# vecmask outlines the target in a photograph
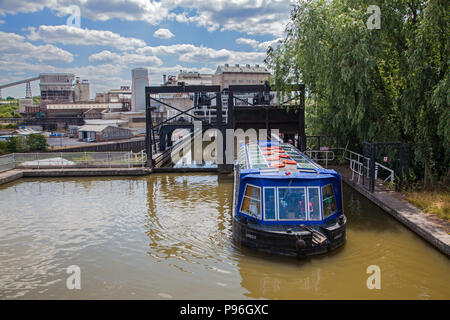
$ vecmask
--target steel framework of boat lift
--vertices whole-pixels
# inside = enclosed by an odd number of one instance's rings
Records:
[[[210,100],[216,99],[216,117],[215,128],[221,132],[223,137],[226,137],[225,130],[239,128],[246,129],[250,128],[257,129],[263,128],[268,130],[268,137],[271,129],[281,129],[280,131],[287,129],[294,134],[298,134],[298,146],[301,151],[305,150],[306,146],[306,141],[304,115],[305,89],[304,84],[292,85],[291,91],[299,92],[300,93],[276,106],[269,105],[271,89],[267,82],[263,85],[233,85],[228,87],[228,105],[227,120],[225,125],[223,119],[222,97],[220,86],[214,85],[197,85],[187,86],[183,84],[175,86],[160,86],[146,87],[146,138],[147,166],[151,168],[154,166],[153,157],[153,147],[156,146],[154,133],[156,128],[168,123],[183,114],[187,115],[195,120],[201,121],[204,129],[212,128],[214,126],[195,116],[187,113],[198,106],[194,103],[193,107],[183,111],[160,100],[151,96],[152,94],[167,93],[216,93]],[[154,126],[151,115],[154,108],[151,104],[152,100],[177,111],[180,113]],[[234,95],[241,93],[257,93],[256,103],[250,103]],[[219,165],[219,171],[229,172],[233,170],[233,164],[225,164],[225,153],[226,141],[223,142],[223,165]],[[241,101],[250,106],[240,107],[234,107],[234,99]],[[258,119],[256,120],[246,121],[245,116]],[[289,104],[290,111],[284,108]]]

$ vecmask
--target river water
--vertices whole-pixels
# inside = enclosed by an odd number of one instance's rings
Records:
[[[232,192],[232,177],[221,175],[193,174],[154,174],[144,177],[94,178],[23,179],[0,187],[0,299],[241,299],[254,298],[277,299],[450,299],[450,261],[444,256],[370,202],[348,187],[344,189],[345,212],[348,218],[347,241],[344,247],[328,255],[300,260],[260,254],[238,246],[231,240]],[[366,283],[369,276],[366,272],[369,265],[378,265],[381,271],[381,289],[368,290]],[[73,265],[80,267],[81,290],[69,290],[66,284],[68,267]]]

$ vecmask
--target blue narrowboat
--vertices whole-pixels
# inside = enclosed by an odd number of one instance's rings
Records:
[[[232,223],[233,237],[238,244],[264,252],[301,258],[329,252],[338,248],[345,243],[346,235],[346,218],[343,211],[342,182],[341,176],[335,171],[323,168],[290,144],[272,141],[251,141],[240,145],[234,169],[233,219]]]

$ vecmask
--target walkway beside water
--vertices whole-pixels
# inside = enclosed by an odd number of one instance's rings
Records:
[[[141,176],[151,174],[151,169],[140,167],[136,168],[85,168],[63,169],[15,169],[6,171],[0,173],[0,185],[25,177],[69,177],[92,176]]]
[[[374,194],[370,192],[360,184],[357,183],[356,178],[352,181],[352,173],[347,167],[337,166],[328,166],[328,168],[334,169],[341,174],[345,182],[363,195],[421,237],[449,257],[450,257],[450,236],[447,230],[443,230],[442,226],[438,225],[434,222],[417,208],[405,200],[401,200],[401,194],[392,190],[385,188],[377,188]]]

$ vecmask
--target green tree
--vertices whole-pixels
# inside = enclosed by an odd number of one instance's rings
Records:
[[[5,141],[0,140],[0,154],[3,154],[7,153],[7,145]]]
[[[26,139],[26,143],[29,151],[46,151],[49,146],[49,145],[46,140],[45,136],[44,136],[40,134],[30,134]]]
[[[9,138],[8,138],[6,142],[6,151],[10,153],[18,153],[27,152],[28,148],[26,139],[22,136],[17,136]]]
[[[411,142],[414,146],[413,162],[416,172],[429,178],[438,175],[448,175],[450,156],[450,121],[448,71],[449,32],[448,1],[440,0],[415,0],[377,1],[381,14],[381,29],[369,29],[366,24],[371,13],[367,13],[368,6],[374,3],[369,0],[336,0],[331,2],[324,0],[301,1],[292,9],[290,22],[286,28],[286,37],[277,48],[269,48],[266,62],[274,71],[273,83],[282,95],[286,93],[290,83],[304,83],[307,88],[306,114],[309,133],[338,136],[357,150],[364,141],[398,141]]]

